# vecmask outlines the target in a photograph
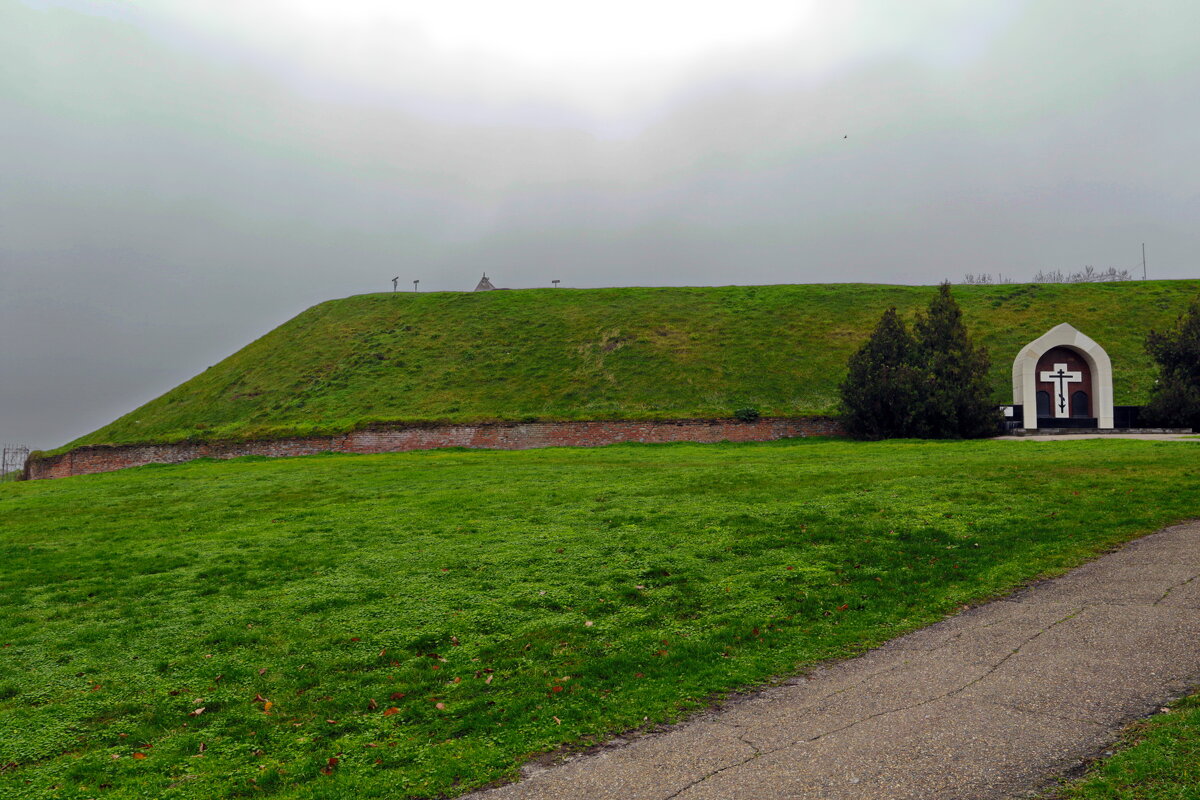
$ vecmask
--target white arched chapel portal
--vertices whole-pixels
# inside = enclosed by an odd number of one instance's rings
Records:
[[[1023,406],[1023,428],[1035,430],[1038,426],[1037,387],[1040,379],[1037,373],[1037,364],[1044,354],[1056,347],[1068,349],[1078,354],[1087,364],[1091,378],[1090,394],[1092,409],[1098,429],[1110,429],[1114,427],[1111,359],[1099,344],[1066,322],[1055,327],[1021,349],[1013,364],[1013,404]]]

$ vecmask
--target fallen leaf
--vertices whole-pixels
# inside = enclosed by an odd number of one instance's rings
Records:
[[[375,699],[371,698],[368,703],[368,710],[377,710],[378,705]]]
[[[457,637],[452,635],[450,640],[453,647],[454,646],[460,646],[460,643]]]
[[[445,710],[446,706],[443,702],[439,702],[435,704],[435,708],[439,710]]]
[[[339,763],[337,757],[330,757],[327,761],[327,765],[320,770],[321,774],[331,775]]]
[[[551,692],[555,693],[559,693],[563,691],[563,687],[559,685],[556,685],[551,687]]]
[[[452,682],[456,684],[461,683],[461,677],[456,676]]]
[[[331,725],[336,725],[338,721],[331,719],[327,719],[326,722]]]
[[[270,701],[265,701],[263,709],[264,713],[269,713],[274,704]]]
[[[386,652],[386,648],[384,648],[379,651],[378,657],[382,658],[385,654]]]
[[[350,637],[350,642],[357,642],[361,641],[360,637],[352,637],[351,639]]]
[[[387,717],[399,713],[399,709],[396,707],[389,707],[383,711],[383,716]]]
[[[257,671],[260,676],[266,673],[267,669],[268,668],[261,668]]]
[[[848,610],[848,604],[844,604],[836,608],[839,611],[844,611]]]
[[[198,753],[203,753],[206,751],[207,747],[206,743],[202,742],[201,742],[198,749]]]
[[[561,725],[562,723],[561,719],[556,716],[553,717],[553,718],[557,724]]]
[[[254,697],[254,702],[259,703],[264,703],[268,700],[260,694],[256,694],[255,699]]]
[[[593,621],[589,620],[584,623],[586,627],[590,627],[594,625]]]
[[[187,715],[190,717],[197,717],[203,713],[207,708],[202,706],[195,709]]]
[[[493,676],[492,674],[488,674],[485,679],[485,684],[489,684],[492,682]]]
[[[132,754],[132,758],[140,760],[146,758],[146,754],[142,752],[135,752]]]

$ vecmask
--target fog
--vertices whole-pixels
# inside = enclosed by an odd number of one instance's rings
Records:
[[[54,448],[171,388],[315,302],[420,282],[421,291],[472,289],[484,271],[501,286],[711,285],[843,281],[931,283],[982,271],[1028,281],[1038,270],[1140,267],[1145,241],[1150,278],[1195,278],[1200,237],[1200,5],[1193,2],[976,2],[882,3],[512,3],[497,17],[494,4],[328,0],[57,1],[4,3],[0,14],[0,441]]]

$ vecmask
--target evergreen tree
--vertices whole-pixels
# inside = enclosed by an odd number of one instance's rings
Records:
[[[917,373],[913,363],[914,342],[893,306],[886,311],[868,340],[849,360],[847,377],[840,388],[845,414],[844,421],[849,433],[857,438],[879,439],[912,435]]]
[[[1143,411],[1143,418],[1149,423],[1167,426],[1189,427],[1200,432],[1200,301],[1192,303],[1187,311],[1178,318],[1174,328],[1161,333],[1153,330],[1147,336],[1146,349],[1159,366],[1159,377],[1151,392],[1150,401]]]
[[[926,313],[919,315],[914,326],[915,359],[921,373],[917,389],[918,398],[914,416],[915,434],[928,438],[972,438],[988,436],[998,432],[999,413],[991,398],[986,376],[991,362],[985,347],[973,343],[962,320],[962,312],[951,295],[949,282],[941,284]]]

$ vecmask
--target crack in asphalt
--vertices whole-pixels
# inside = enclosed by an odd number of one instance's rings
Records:
[[[752,750],[752,754],[744,759],[717,769],[691,782],[669,795],[664,796],[663,800],[672,800],[695,786],[721,773],[744,765],[760,757],[763,753],[757,745],[745,739],[745,734],[739,733],[735,738],[747,746]],[[718,724],[738,730],[741,726],[717,721]]]
[[[745,734],[738,734],[737,739],[750,747],[754,752],[746,758],[712,771],[664,797],[663,800],[673,800],[693,788],[725,772],[741,767],[762,756],[772,754],[802,744],[814,742],[884,716],[914,709],[957,695],[993,674],[1021,650],[1056,626],[1077,616],[1086,606],[1081,607],[1033,633],[991,666],[982,674],[964,684],[944,693],[918,702],[869,715],[855,720],[841,727],[813,736],[793,741],[764,751],[744,738]],[[869,678],[861,683],[826,695],[824,699],[840,694],[863,685],[871,679]],[[873,674],[872,679],[895,669],[899,666]],[[741,728],[725,723],[718,723],[728,727]]]
[[[1159,599],[1151,605],[1155,606],[1162,604],[1173,591],[1189,584],[1196,580],[1200,575],[1199,573],[1178,584],[1172,586],[1167,589]]]

